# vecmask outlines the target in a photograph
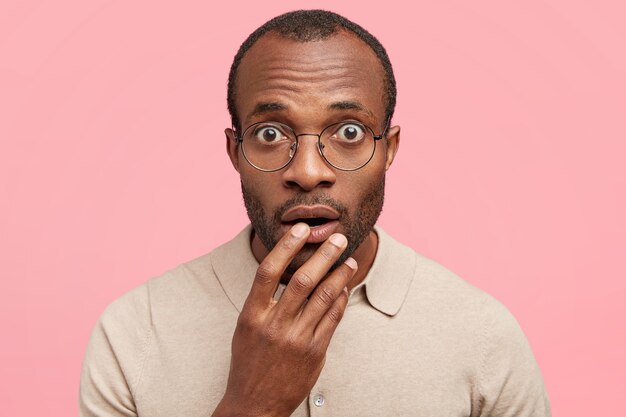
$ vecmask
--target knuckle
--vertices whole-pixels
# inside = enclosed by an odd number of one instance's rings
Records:
[[[334,301],[336,296],[332,290],[327,287],[323,287],[316,291],[314,300],[315,299],[319,306],[323,308],[328,308]]]
[[[279,340],[279,327],[274,325],[268,325],[263,329],[262,333],[262,337],[265,342],[273,343],[274,342],[278,340]]]
[[[338,324],[341,320],[343,316],[344,310],[338,307],[332,307],[328,312],[328,317],[332,324]]]
[[[300,337],[295,337],[288,339],[285,348],[284,346],[285,351],[298,357],[302,363],[313,364],[319,363],[322,358],[324,357],[325,353],[321,346],[309,339]]]
[[[313,286],[314,282],[312,278],[307,272],[303,271],[298,271],[292,276],[291,281],[293,282],[292,286],[292,290],[298,294],[298,295],[307,294],[310,292]]]
[[[256,272],[255,281],[259,284],[265,285],[271,283],[274,279],[278,272],[277,268],[270,262],[264,262],[259,265]]]
[[[242,326],[248,327],[252,325],[251,315],[244,311],[242,311],[239,316],[238,319],[238,324]]]
[[[309,346],[305,357],[308,362],[313,363],[318,363],[323,360],[326,352],[322,346],[318,343],[311,343]]]
[[[302,337],[295,333],[292,333],[287,336],[285,343],[288,350],[301,354],[307,351],[307,346],[304,342]]]
[[[257,321],[253,315],[242,312],[239,316],[237,322],[237,328],[240,332],[249,333],[254,332],[257,328]]]

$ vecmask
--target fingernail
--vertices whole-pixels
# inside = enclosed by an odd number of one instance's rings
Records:
[[[346,245],[347,244],[347,240],[345,236],[341,234],[332,234],[329,239],[331,243],[332,243],[338,247],[342,247]]]
[[[356,270],[357,268],[357,262],[351,257],[349,257],[343,262],[347,265],[353,270]]]
[[[300,238],[305,236],[307,232],[309,226],[304,223],[298,223],[291,229],[294,236]]]

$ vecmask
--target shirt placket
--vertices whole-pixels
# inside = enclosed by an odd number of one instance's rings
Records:
[[[312,390],[308,397],[310,417],[323,417],[332,415],[332,405],[328,397],[328,389],[323,385],[326,385],[318,381]]]

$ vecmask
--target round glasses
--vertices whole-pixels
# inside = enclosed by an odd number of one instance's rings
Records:
[[[377,141],[383,138],[386,130],[380,135],[375,135],[371,128],[357,121],[347,120],[327,126],[320,134],[306,133],[296,134],[292,128],[282,123],[269,121],[252,124],[244,130],[242,135],[237,137],[238,142],[240,143],[243,155],[250,165],[261,171],[270,172],[279,170],[287,166],[293,159],[298,149],[298,137],[303,136],[318,136],[317,148],[320,154],[332,167],[344,171],[352,171],[360,169],[371,160],[375,152]]]

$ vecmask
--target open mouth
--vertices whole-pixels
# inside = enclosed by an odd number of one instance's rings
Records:
[[[308,224],[310,228],[310,233],[307,239],[307,243],[314,244],[321,243],[330,237],[330,235],[338,230],[339,226],[339,219],[340,215],[338,211],[333,208],[326,205],[300,205],[291,208],[285,212],[281,219],[283,225],[290,227],[295,224],[300,222]]]
[[[326,225],[327,223],[336,222],[339,217],[339,213],[331,207],[324,205],[314,205],[310,206],[300,205],[290,209],[282,216],[281,221],[287,225],[293,225],[299,222],[307,223],[312,228],[317,228]]]
[[[293,225],[300,222],[308,224],[311,228],[320,226],[325,224],[334,220],[334,219],[327,218],[323,217],[315,217],[311,218],[297,218],[292,221],[286,222],[285,221],[286,224]]]

